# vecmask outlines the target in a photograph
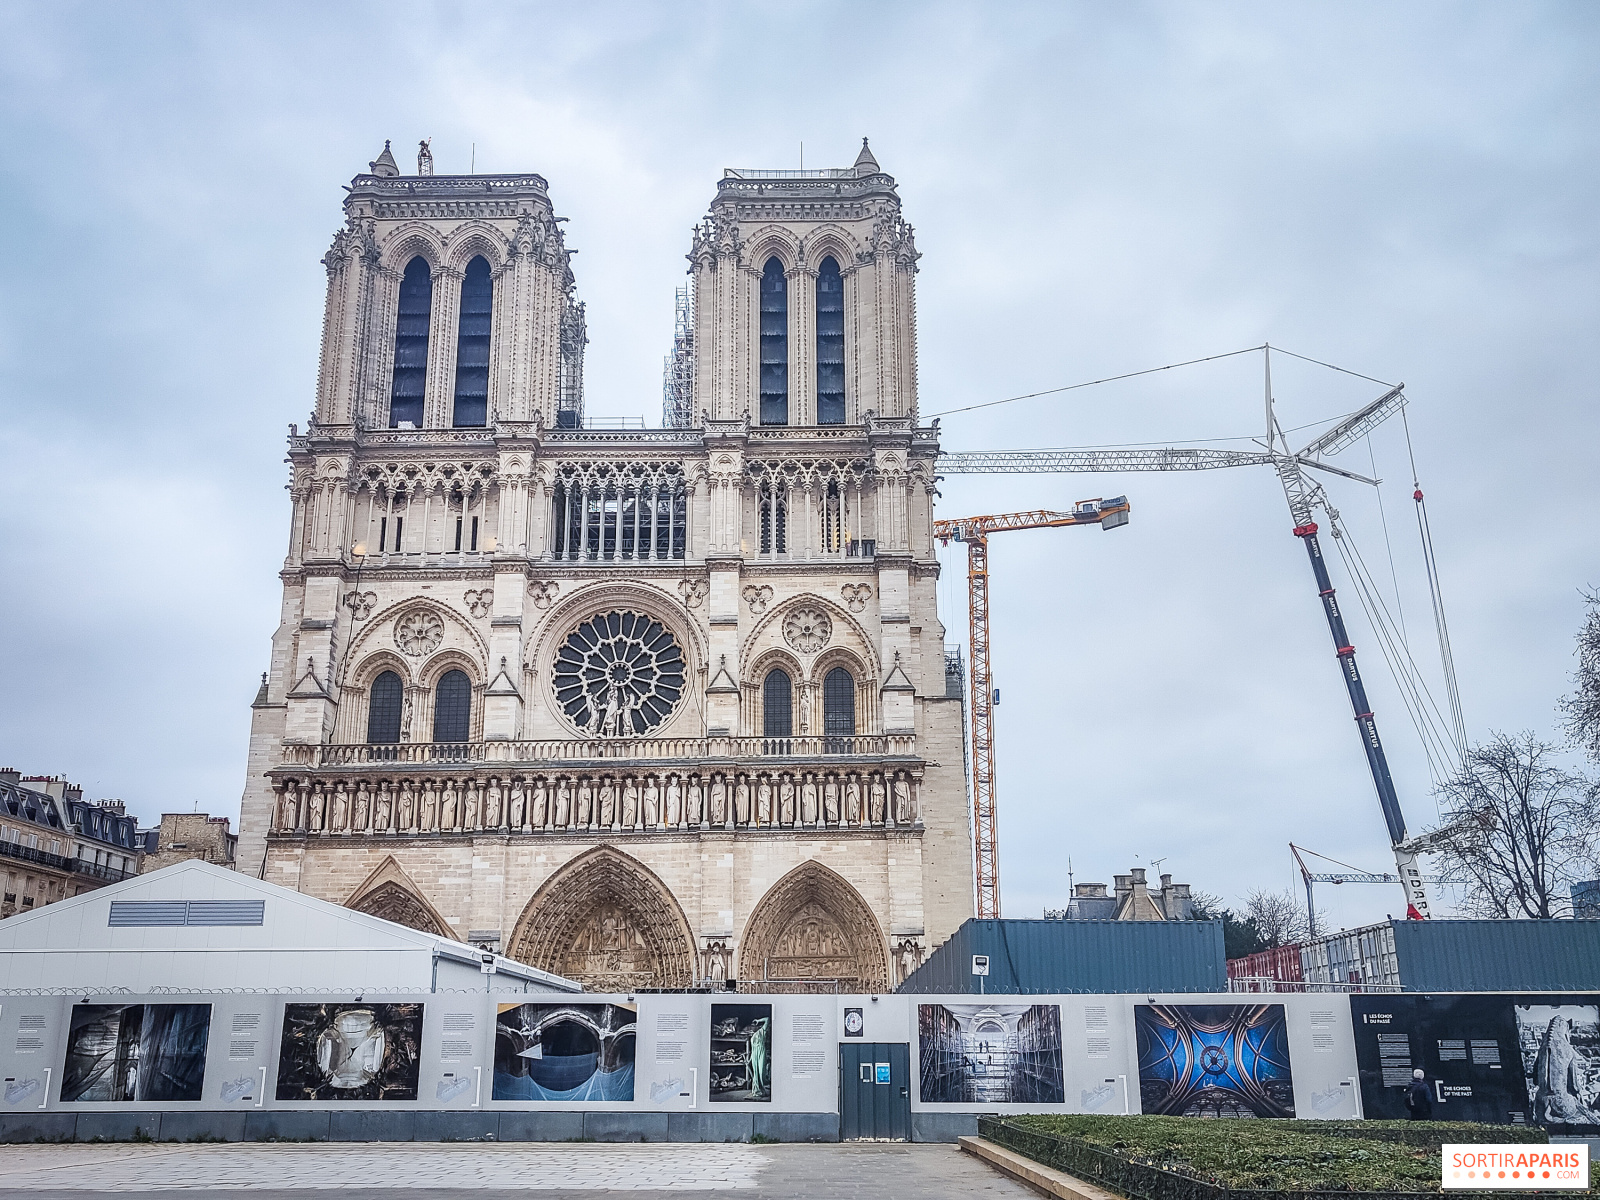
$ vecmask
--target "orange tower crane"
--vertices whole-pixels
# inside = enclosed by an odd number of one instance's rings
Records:
[[[988,535],[1002,531],[1099,524],[1106,531],[1127,524],[1130,510],[1126,497],[1079,501],[1070,513],[1043,510],[934,521],[934,535],[947,545],[953,539],[967,546],[971,669],[969,688],[972,724],[973,823],[977,914],[978,918],[998,918],[1001,914],[999,881],[993,710],[995,703],[990,660]]]

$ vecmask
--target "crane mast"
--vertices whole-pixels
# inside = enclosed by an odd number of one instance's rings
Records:
[[[990,655],[988,535],[1002,531],[1097,524],[1107,530],[1127,524],[1129,505],[1124,497],[1079,502],[1070,513],[1043,510],[934,521],[933,534],[947,545],[951,539],[965,543],[968,557],[968,590],[971,654],[969,691],[972,726],[972,790],[976,915],[983,920],[1001,916],[999,881],[994,714],[995,699]]]
[[[1429,912],[1424,880],[1416,861],[1426,839],[1410,839],[1374,717],[1322,553],[1313,509],[1323,508],[1337,537],[1339,516],[1320,484],[1305,473],[1307,468],[1373,485],[1379,482],[1323,461],[1320,456],[1348,447],[1405,406],[1404,384],[1399,384],[1323,433],[1299,451],[1291,453],[1273,414],[1269,352],[1266,379],[1267,430],[1262,452],[1193,448],[1109,449],[1055,449],[942,454],[935,465],[940,475],[1015,473],[1101,473],[1204,470],[1270,464],[1278,475],[1294,522],[1293,533],[1305,544],[1395,858],[1398,876],[1405,893],[1408,919],[1426,919]],[[975,833],[979,836],[979,916],[999,916],[998,880],[995,868],[992,697],[986,697],[980,719],[978,680],[989,686],[987,607],[988,587],[986,545],[976,551],[969,545],[969,596],[972,602]],[[985,912],[985,881],[992,887],[993,912]],[[936,536],[941,525],[960,526],[961,522],[935,522]],[[987,853],[990,875],[983,874]],[[986,742],[978,749],[979,732]],[[980,782],[980,762],[986,775]]]

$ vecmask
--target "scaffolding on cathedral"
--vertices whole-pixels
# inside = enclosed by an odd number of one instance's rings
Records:
[[[664,358],[663,392],[663,426],[669,428],[691,428],[693,424],[692,392],[694,368],[693,300],[691,286],[686,284],[675,292],[675,326],[672,352]]]

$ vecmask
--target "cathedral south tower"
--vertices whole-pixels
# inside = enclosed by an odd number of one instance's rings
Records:
[[[915,246],[894,183],[864,146],[852,167],[810,171],[726,170],[688,248],[692,306],[677,345],[679,391],[664,429],[594,429],[583,417],[584,312],[546,180],[535,174],[438,176],[423,145],[416,176],[402,174],[388,149],[351,183],[330,252],[316,408],[306,431],[290,430],[291,535],[270,669],[255,700],[239,862],[272,882],[431,932],[479,943],[605,992],[729,982],[752,989],[887,991],[973,912],[959,670],[948,673],[931,535],[937,432],[917,421]]]

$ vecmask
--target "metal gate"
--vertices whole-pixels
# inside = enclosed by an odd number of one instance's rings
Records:
[[[842,1140],[868,1140],[909,1141],[911,1136],[909,1045],[905,1043],[841,1042],[840,1047],[840,1135]]]

